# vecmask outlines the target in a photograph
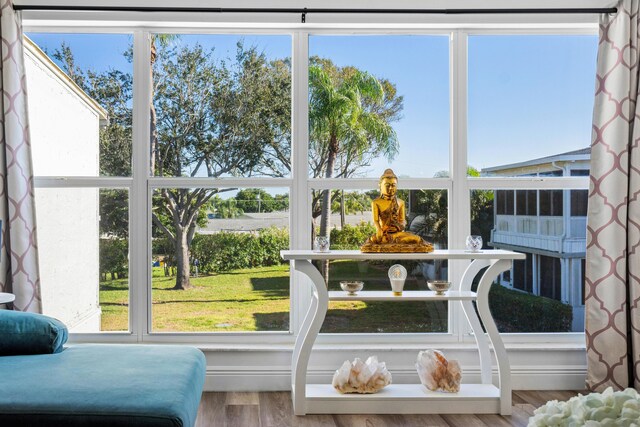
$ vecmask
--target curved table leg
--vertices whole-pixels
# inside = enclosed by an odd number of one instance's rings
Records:
[[[488,338],[484,333],[477,313],[471,301],[460,301],[464,314],[471,327],[478,347],[481,372],[481,384],[492,384],[491,365],[491,356]],[[460,291],[471,291],[472,282],[479,272],[490,265],[490,260],[482,260],[476,259],[471,262],[465,271],[462,277],[460,287]]]
[[[491,286],[493,281],[498,274],[509,269],[512,264],[512,260],[498,260],[493,262],[483,275],[478,286],[477,295],[477,305],[479,314],[483,323],[495,352],[498,368],[500,395],[500,413],[503,415],[511,415],[511,386],[510,365],[505,347],[490,312],[488,299]]]
[[[328,306],[328,292],[323,277],[310,261],[306,260],[294,260],[294,270],[301,272],[311,279],[313,286],[313,294],[311,304],[303,322],[301,329],[296,340],[292,357],[292,394],[294,415],[305,415],[306,411],[306,377],[309,360],[313,344],[319,332],[327,312]]]

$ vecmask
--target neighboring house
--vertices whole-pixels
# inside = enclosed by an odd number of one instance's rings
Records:
[[[534,294],[556,299],[573,307],[573,331],[584,331],[584,279],[586,240],[587,190],[496,190],[494,201],[494,224],[489,245],[501,249],[508,249],[526,253],[527,261],[515,261],[512,270],[502,274],[499,278],[502,285]],[[589,176],[590,148],[569,152],[523,162],[483,169],[482,176]]]
[[[74,332],[100,332],[101,310],[99,304],[99,191],[95,188],[37,188],[35,194],[43,313],[60,319]],[[74,176],[99,176],[99,132],[101,124],[106,123],[107,117],[105,110],[89,97],[42,51],[30,40],[25,37],[25,67],[29,100],[28,106],[34,170],[35,176],[54,176],[63,174]]]

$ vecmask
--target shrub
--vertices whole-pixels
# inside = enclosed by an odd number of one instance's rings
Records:
[[[285,228],[281,229],[276,227],[272,227],[260,230],[258,237],[259,243],[262,253],[260,265],[263,266],[279,265],[285,262],[280,255],[280,250],[285,250],[289,248],[289,230]]]
[[[362,221],[362,222],[354,226],[346,224],[342,229],[335,228],[330,231],[330,238],[331,248],[338,250],[356,250],[360,248],[370,236],[374,234],[376,231],[374,226],[368,222]]]
[[[501,332],[571,332],[572,316],[572,307],[556,300],[508,289],[500,285],[494,284],[490,290],[489,301],[491,313]]]
[[[199,262],[199,270],[205,272],[224,272],[232,270],[265,266],[276,265],[284,262],[280,256],[280,251],[289,248],[289,233],[287,229],[280,229],[274,227],[261,230],[258,234],[225,232],[208,235],[195,235],[191,247],[191,253],[192,263],[196,258]]]
[[[102,280],[107,280],[107,274],[110,273],[112,279],[127,277],[128,269],[128,242],[126,239],[112,238],[100,238],[99,252],[100,273],[102,277]]]

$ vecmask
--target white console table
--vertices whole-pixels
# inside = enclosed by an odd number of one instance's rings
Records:
[[[358,251],[333,251],[321,253],[309,250],[289,250],[280,252],[283,259],[290,260],[294,269],[309,277],[313,285],[313,297],[295,344],[292,359],[292,395],[294,414],[299,415],[329,413],[381,413],[425,414],[430,413],[498,413],[508,416],[511,412],[511,394],[510,367],[506,351],[489,309],[488,296],[491,285],[496,276],[511,267],[513,260],[526,259],[524,254],[502,250],[485,250],[473,253],[462,250],[439,250],[429,253],[362,253]],[[312,348],[326,315],[329,300],[340,301],[352,300],[363,301],[459,301],[475,336],[479,353],[481,376],[481,384],[462,384],[459,393],[431,392],[420,384],[392,384],[375,394],[340,394],[329,384],[306,384],[307,369]],[[466,269],[458,287],[454,283],[451,290],[441,296],[429,291],[404,291],[402,296],[394,296],[391,291],[362,291],[353,297],[341,291],[328,291],[321,274],[311,261],[316,260],[473,260]],[[499,387],[492,385],[490,343],[496,355],[499,378]],[[483,268],[487,268],[478,285],[477,292],[471,292],[472,280]],[[479,318],[471,303],[476,300]],[[483,333],[480,318],[488,334]]]

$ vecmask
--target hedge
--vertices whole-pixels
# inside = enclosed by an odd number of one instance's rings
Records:
[[[330,233],[330,244],[332,249],[337,250],[355,250],[359,249],[371,235],[375,234],[376,230],[374,226],[368,222],[362,221],[357,225],[353,226],[346,223],[342,229],[333,228]]]
[[[197,259],[199,264],[199,271],[206,273],[217,272],[226,272],[232,270],[276,265],[284,263],[280,256],[280,251],[289,248],[289,230],[271,227],[259,231],[258,233],[222,232],[207,235],[199,234],[195,235],[190,248],[192,264]],[[367,222],[362,222],[357,225],[346,225],[341,229],[335,228],[331,230],[330,239],[332,249],[359,249],[369,236],[375,233],[375,228]],[[168,260],[173,260],[173,248],[165,238],[154,239],[153,246],[153,256],[162,255],[169,256]]]
[[[573,318],[572,307],[556,300],[508,289],[503,286],[494,284],[490,291],[489,301],[491,313],[501,332],[570,332]]]
[[[231,232],[223,232],[207,235],[196,235],[192,241],[191,250],[192,262],[197,259],[199,263],[199,269],[203,272],[224,272],[232,270],[275,265],[285,262],[280,258],[280,251],[289,248],[289,230],[272,227],[260,231],[256,234]]]

